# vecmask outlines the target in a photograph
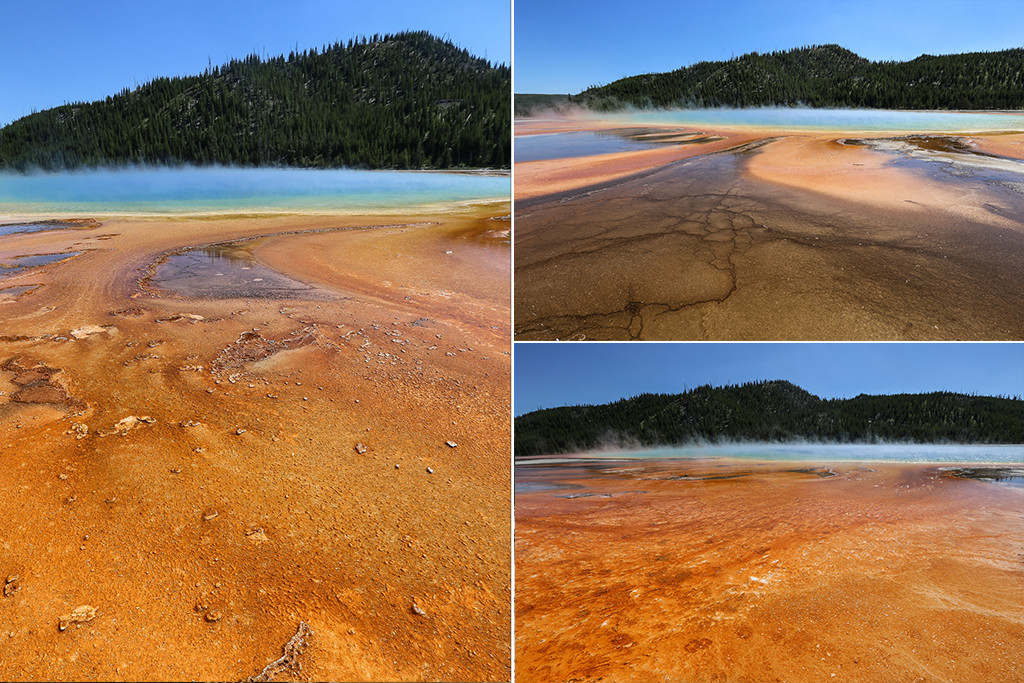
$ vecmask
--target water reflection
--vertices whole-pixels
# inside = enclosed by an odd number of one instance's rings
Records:
[[[199,247],[169,256],[157,266],[148,284],[158,289],[184,296],[203,298],[328,298],[329,294],[312,286],[289,277],[255,262],[251,252],[262,240],[252,240],[244,242]]]
[[[42,266],[60,262],[72,258],[81,254],[83,252],[64,252],[66,253],[43,254],[34,254],[12,257],[6,261],[0,261],[0,279],[12,276],[34,267]]]
[[[519,162],[590,156],[645,149],[655,145],[678,145],[707,143],[721,138],[691,131],[648,128],[625,128],[609,130],[559,132],[517,136],[514,140],[515,161]]]

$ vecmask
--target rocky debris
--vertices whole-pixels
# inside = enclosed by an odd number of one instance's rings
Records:
[[[124,436],[135,427],[145,424],[152,424],[156,422],[156,419],[149,416],[139,416],[131,415],[122,419],[113,425],[112,430],[98,432],[98,435],[102,437],[114,434]]]
[[[251,529],[245,532],[246,538],[251,542],[256,545],[269,542],[269,538],[262,527]]]
[[[214,610],[204,613],[204,620],[211,623],[219,621],[222,617],[222,613],[219,611]]]
[[[85,623],[93,620],[96,616],[97,608],[89,605],[83,605],[74,609],[71,613],[60,617],[58,626],[61,631],[66,630],[69,625],[73,623]]]
[[[204,366],[200,365],[185,365],[178,368],[179,371],[188,372],[188,371],[197,372],[201,372],[204,370]]]
[[[3,595],[6,597],[10,597],[21,588],[19,581],[20,577],[16,574],[7,576],[3,591]]]
[[[203,516],[203,521],[210,521],[214,519],[219,516],[219,512],[216,510],[208,510]]]
[[[449,441],[444,442],[451,448],[456,448],[458,444],[455,442],[449,440]]]
[[[94,334],[105,333],[113,333],[117,331],[117,328],[111,325],[109,326],[88,325],[70,330],[69,334],[74,338],[79,340],[84,339]]]
[[[426,470],[428,474],[432,474],[434,471],[431,467],[427,467]]]
[[[235,432],[236,435],[241,435],[247,432],[247,430],[243,428],[237,428]]]
[[[83,423],[72,423],[71,428],[64,433],[69,434],[74,434],[76,439],[80,440],[87,437],[89,429],[87,425]]]
[[[284,350],[300,348],[317,342],[319,333],[317,326],[313,324],[292,332],[289,336],[279,341],[267,338],[261,335],[257,329],[250,330],[242,333],[237,341],[227,346],[214,360],[211,364],[211,372],[219,373],[242,367],[246,363],[262,360]]]
[[[179,425],[184,428],[197,427],[203,425],[199,422],[194,420],[188,419],[190,420],[184,420],[179,422]]]
[[[367,449],[367,447],[360,442],[355,445],[355,450],[358,454],[362,454],[366,453]]]
[[[181,313],[155,319],[157,323],[163,323],[181,321],[183,320],[192,323],[199,322],[205,320],[203,316],[196,314],[189,314]]]
[[[293,674],[301,673],[301,664],[298,660],[308,645],[308,639],[315,634],[310,626],[301,620],[296,634],[284,645],[282,657],[266,666],[260,674],[245,679],[245,683],[264,683],[270,681],[282,672],[287,671]]]
[[[426,616],[426,612],[413,601],[411,608],[412,613],[418,616]]]
[[[21,357],[15,357],[0,365],[0,369],[14,374],[11,383],[21,388],[11,393],[10,398],[13,402],[39,404],[52,404],[70,406],[78,404],[69,396],[64,381],[63,369],[50,367],[41,362],[33,364]]]
[[[142,308],[132,307],[115,310],[110,312],[110,315],[121,317],[128,317],[135,318],[140,317],[143,313]]]

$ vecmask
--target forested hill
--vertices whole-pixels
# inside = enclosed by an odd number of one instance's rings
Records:
[[[563,407],[536,411],[515,418],[515,456],[522,456],[584,451],[603,445],[680,445],[697,441],[734,440],[769,441],[807,440],[836,442],[889,441],[980,443],[1024,443],[1024,400],[1018,398],[983,397],[946,392],[881,396],[860,395],[854,398],[823,400],[786,381],[764,381],[721,387],[704,386],[679,394],[644,394],[605,405]]]
[[[0,168],[23,170],[71,168],[131,164],[190,164],[277,165],[308,167],[432,168],[509,167],[511,156],[511,69],[505,65],[496,66],[426,32],[406,32],[338,43],[323,49],[264,59],[254,55],[209,69],[202,75],[158,79],[93,103],[67,104],[21,118],[0,130]]]
[[[632,76],[604,86],[590,88],[570,99],[576,103],[599,109],[613,109],[628,105],[642,108],[794,106],[829,108],[943,109],[1024,109],[1024,48],[944,56],[923,55],[907,62],[871,62],[835,44],[761,54],[754,52],[726,61],[702,62],[667,73]]]

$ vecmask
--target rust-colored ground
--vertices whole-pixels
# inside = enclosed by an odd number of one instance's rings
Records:
[[[0,280],[0,579],[0,678],[8,680],[239,680],[262,673],[298,632],[289,659],[267,672],[284,680],[508,680],[511,674],[509,204],[502,203],[410,216],[314,216],[100,219],[100,225],[0,238],[0,263],[19,255],[79,251],[79,256]],[[174,250],[260,235],[279,235],[247,244],[258,262],[313,288],[266,298],[210,298],[162,291],[156,264]]]
[[[808,465],[676,462],[592,469],[552,466],[517,473],[517,482],[569,487],[516,494],[516,681],[759,681],[920,682],[1021,681],[1024,674],[1024,490],[995,483],[942,477],[934,465],[831,464],[839,476],[821,477],[823,470],[803,471]],[[701,479],[741,473],[737,478]]]
[[[725,138],[714,143],[515,164],[515,339],[522,340],[1012,340],[1024,339],[1024,309],[1013,303],[1024,297],[1024,206],[1019,166],[1010,174],[973,165],[989,159],[966,153],[951,168],[869,148],[863,140],[901,137],[897,134],[848,135],[800,132],[723,130],[702,132]],[[1004,166],[1022,158],[1022,135],[949,136],[976,151],[1000,156]],[[597,123],[565,120],[552,130],[590,129]]]

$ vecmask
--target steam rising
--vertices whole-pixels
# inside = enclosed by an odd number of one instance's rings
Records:
[[[721,440],[711,442],[695,440],[684,445],[645,447],[632,440],[608,432],[596,448],[577,454],[576,458],[646,459],[673,458],[690,459],[723,458],[765,461],[848,462],[967,463],[1024,463],[1024,446],[1017,444],[1005,445],[890,443],[838,443],[803,441],[798,440],[775,443]],[[566,454],[550,457],[564,460]]]
[[[830,131],[843,132],[918,132],[947,133],[1024,131],[1024,118],[1018,114],[1004,114],[985,112],[900,111],[873,109],[825,109],[798,107],[717,108],[707,109],[658,109],[642,110],[630,107],[615,111],[599,112],[575,105],[563,105],[555,109],[539,110],[533,114],[539,118],[568,118],[608,122],[624,125],[669,125],[749,129]]]
[[[0,209],[14,213],[57,212],[126,212],[168,213],[254,209],[273,211],[351,211],[384,210],[413,205],[478,201],[510,197],[510,178],[472,174],[276,168],[193,167],[177,168],[131,167],[126,169],[77,171],[56,173],[0,174]]]

